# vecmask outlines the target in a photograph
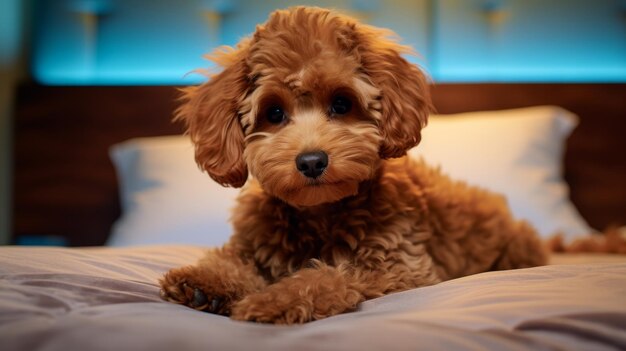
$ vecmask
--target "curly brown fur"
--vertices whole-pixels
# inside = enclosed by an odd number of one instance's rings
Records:
[[[547,243],[552,252],[567,253],[599,253],[622,254],[626,254],[626,231],[618,227],[609,227],[602,233],[594,233],[588,236],[577,239],[569,243],[565,242],[562,235],[556,235],[550,238]]]
[[[238,187],[245,183],[232,217],[234,234],[224,248],[212,250],[195,266],[173,269],[160,280],[163,299],[243,320],[288,324],[312,321],[355,309],[359,302],[390,293],[433,284],[445,280],[489,270],[528,267],[546,263],[546,252],[530,225],[513,219],[503,197],[453,180],[422,162],[402,156],[420,141],[420,132],[431,108],[425,75],[400,55],[408,50],[389,39],[389,33],[323,9],[300,7],[275,12],[265,25],[259,26],[252,38],[242,41],[236,50],[222,51],[217,58],[225,69],[200,87],[188,88],[177,117],[185,122],[196,149],[197,163],[220,184]],[[300,154],[322,151],[328,156],[318,175],[307,174],[296,161]]]

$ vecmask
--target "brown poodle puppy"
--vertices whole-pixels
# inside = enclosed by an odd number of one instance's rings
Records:
[[[276,12],[235,50],[223,51],[213,58],[224,70],[206,83],[185,90],[184,103],[177,116],[185,121],[196,151],[196,161],[213,179],[223,185],[243,188],[233,215],[234,234],[224,247],[213,249],[195,265],[170,270],[160,281],[163,299],[240,320],[290,324],[316,320],[355,309],[360,302],[394,292],[435,284],[441,281],[490,270],[519,268],[545,264],[546,253],[530,224],[512,219],[504,197],[451,180],[438,170],[403,156],[419,139],[431,108],[427,81],[423,73],[400,55],[408,50],[388,38],[390,32],[368,26],[346,17],[318,8],[297,7]]]

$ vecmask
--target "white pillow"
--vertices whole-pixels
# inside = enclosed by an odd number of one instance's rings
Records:
[[[114,225],[107,245],[119,246],[178,243],[214,246],[220,245],[227,241],[231,233],[231,228],[228,221],[231,209],[239,190],[223,187],[215,182],[207,175],[199,170],[194,160],[194,150],[189,139],[182,135],[133,139],[113,146],[109,152],[118,173],[122,211],[122,216]]]
[[[568,189],[560,174],[564,142],[577,123],[577,118],[565,110],[555,107],[536,107],[515,110],[470,113],[446,116],[433,116],[423,132],[421,144],[408,153],[412,156],[423,157],[433,165],[441,165],[445,172],[456,178],[503,193],[507,196],[513,212],[517,217],[528,219],[546,237],[557,231],[564,232],[566,241],[591,231],[568,199]],[[239,190],[220,186],[199,170],[194,161],[193,148],[188,138],[183,136],[171,136],[134,139],[111,147],[111,155],[119,176],[123,215],[115,224],[108,244],[118,246],[165,243],[181,243],[213,246],[225,243],[230,235],[229,214]]]
[[[566,241],[592,233],[592,231],[569,200],[569,189],[562,177],[562,167],[565,141],[579,122],[577,116],[561,108],[552,106],[538,106],[509,110],[476,112],[448,115],[431,116],[429,124],[422,132],[422,142],[408,153],[413,157],[422,157],[433,166],[441,166],[442,170],[453,178],[502,193],[506,196],[515,217],[530,221],[544,238],[560,231]]]

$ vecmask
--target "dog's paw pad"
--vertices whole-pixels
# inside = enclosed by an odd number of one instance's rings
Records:
[[[208,303],[208,299],[205,293],[201,290],[197,288],[195,288],[193,293],[193,297],[191,301],[191,307],[196,308],[200,308],[205,307]]]
[[[230,314],[231,297],[230,293],[221,288],[219,284],[200,283],[201,279],[197,279],[195,272],[192,267],[184,267],[181,269],[174,269],[167,273],[160,281],[161,288],[160,293],[161,298],[166,301],[187,306],[196,310],[225,315]]]
[[[193,292],[193,296],[189,303],[189,306],[197,310],[207,311],[208,312],[222,314],[224,313],[223,309],[225,300],[224,298],[219,296],[215,296],[210,299],[201,289],[195,288]]]
[[[215,312],[220,311],[223,306],[224,302],[224,299],[220,297],[214,297],[211,302],[210,310],[213,312]]]

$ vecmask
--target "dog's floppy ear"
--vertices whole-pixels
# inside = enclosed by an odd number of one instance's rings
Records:
[[[354,28],[356,43],[355,49],[360,59],[364,73],[368,76],[374,86],[381,90],[381,111],[382,115],[380,128],[383,139],[380,150],[381,158],[393,158],[403,156],[407,150],[417,145],[421,139],[420,131],[426,125],[428,116],[432,109],[427,77],[420,69],[403,58],[400,54],[411,53],[410,49],[397,43],[389,38],[393,33],[388,31],[358,24]]]
[[[213,77],[204,84],[183,89],[182,106],[177,110],[176,119],[184,121],[187,127],[187,133],[195,146],[195,156],[197,164],[204,170],[217,182],[224,186],[240,187],[246,182],[248,175],[248,170],[243,158],[244,140],[244,134],[239,120],[238,111],[239,102],[249,89],[248,70],[245,60],[247,53],[247,46],[244,42],[235,49],[224,49],[209,58],[223,67],[223,71]]]

